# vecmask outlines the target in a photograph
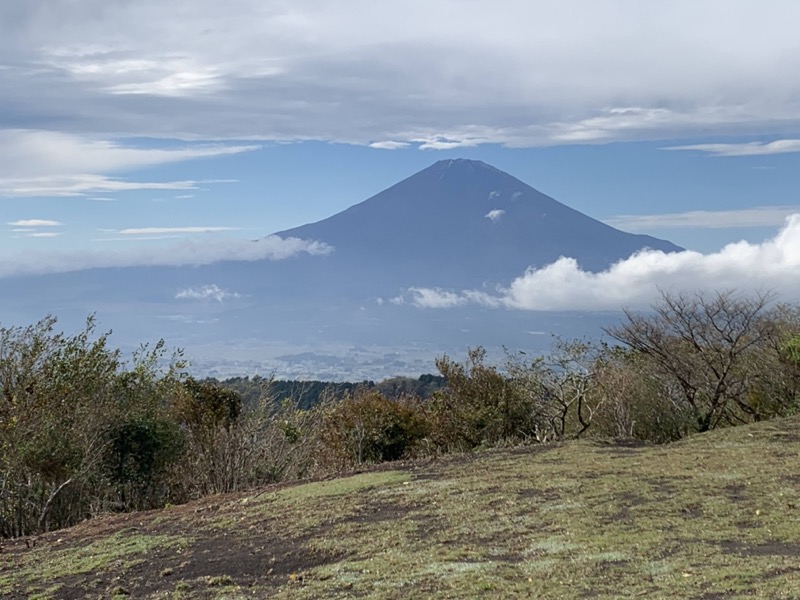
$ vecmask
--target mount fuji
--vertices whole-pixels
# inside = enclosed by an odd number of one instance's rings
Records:
[[[277,233],[280,237],[319,241],[330,252],[319,254],[297,254],[282,260],[231,260],[196,266],[105,267],[44,275],[0,278],[1,324],[31,324],[46,314],[55,314],[66,329],[95,312],[102,328],[112,328],[120,346],[161,338],[184,348],[206,372],[268,370],[277,356],[283,366],[271,367],[280,375],[291,361],[306,363],[306,371],[288,371],[284,374],[346,378],[426,369],[396,357],[409,356],[407,348],[425,348],[429,356],[477,345],[538,349],[549,340],[542,332],[571,336],[598,333],[600,318],[586,313],[528,313],[479,307],[461,307],[449,310],[424,310],[408,303],[392,302],[411,288],[491,289],[508,284],[530,267],[543,267],[563,256],[574,258],[585,271],[600,271],[644,248],[674,252],[682,249],[666,240],[620,231],[566,206],[508,174],[478,160],[442,160],[366,200],[324,220]],[[332,372],[319,356],[350,355]],[[356,355],[373,367],[346,371]]]

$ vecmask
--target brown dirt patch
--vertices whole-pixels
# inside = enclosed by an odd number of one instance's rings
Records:
[[[632,521],[631,508],[645,504],[647,500],[632,492],[625,491],[616,495],[614,499],[615,500],[616,512],[607,517],[606,522],[610,523],[627,522]]]
[[[747,486],[743,483],[732,483],[725,486],[725,491],[728,498],[733,502],[742,502],[745,498],[745,491],[747,490]]]
[[[530,489],[521,490],[518,494],[518,498],[526,500],[536,500],[550,502],[558,501],[561,497],[561,492],[551,489],[529,488]]]
[[[719,543],[723,552],[727,554],[735,554],[746,557],[771,556],[781,556],[800,557],[800,544],[775,541],[759,544],[748,544],[738,541],[730,540]]]
[[[687,505],[681,509],[681,513],[685,518],[690,519],[695,519],[702,518],[704,514],[701,503],[692,503]]]

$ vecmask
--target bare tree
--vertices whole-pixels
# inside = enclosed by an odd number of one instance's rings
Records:
[[[706,431],[722,423],[734,424],[764,418],[756,406],[749,402],[748,394],[756,380],[764,374],[753,368],[751,358],[759,352],[773,346],[777,331],[769,309],[774,297],[771,293],[758,293],[751,297],[730,290],[707,294],[702,292],[674,294],[662,292],[660,301],[653,306],[651,314],[639,314],[626,310],[623,324],[605,330],[608,335],[646,357],[648,366],[672,394],[676,402],[683,404],[693,415],[697,430]]]

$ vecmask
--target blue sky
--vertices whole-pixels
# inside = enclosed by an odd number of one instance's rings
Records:
[[[634,0],[563,0],[556,2],[457,0],[228,1],[31,0],[0,5],[0,274],[66,264],[93,265],[148,263],[158,251],[188,256],[203,246],[206,260],[253,256],[243,242],[326,217],[368,197],[440,159],[462,157],[486,161],[576,209],[626,230],[651,234],[706,254],[742,239],[755,244],[774,237],[800,206],[800,44],[800,3],[792,1],[678,0],[657,3]],[[314,248],[276,243],[266,252],[281,256]]]

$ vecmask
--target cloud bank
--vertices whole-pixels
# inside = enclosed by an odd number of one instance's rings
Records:
[[[410,142],[424,148],[443,149],[493,142],[512,146],[692,137],[693,133],[746,136],[767,133],[786,138],[800,126],[800,54],[795,43],[800,4],[787,0],[759,3],[746,0],[687,0],[642,4],[629,0],[564,0],[556,3],[521,0],[411,0],[395,3],[360,0],[283,2],[278,0],[170,0],[81,0],[49,0],[44,10],[41,2],[0,2],[0,107],[0,129],[26,129],[125,137],[131,135],[176,139],[326,140],[394,148]]]
[[[29,251],[15,256],[0,258],[0,277],[6,277],[69,272],[95,268],[150,266],[199,266],[225,261],[283,260],[299,254],[324,255],[333,251],[332,247],[322,242],[271,235],[255,241],[231,239],[217,239],[189,240],[168,247],[159,246],[120,251],[39,252]]]
[[[645,308],[657,300],[660,290],[717,290],[734,288],[743,291],[775,291],[781,299],[795,300],[800,291],[800,213],[787,218],[785,225],[775,237],[760,244],[752,244],[744,241],[728,245],[716,253],[706,254],[690,251],[669,254],[658,251],[643,251],[613,265],[606,271],[593,273],[582,270],[573,258],[563,258],[541,269],[530,269],[507,287],[492,294],[473,290],[458,292],[425,288],[411,288],[407,294],[407,301],[421,308],[449,308],[473,304],[499,308],[542,311],[563,310],[616,310],[624,307]]]

